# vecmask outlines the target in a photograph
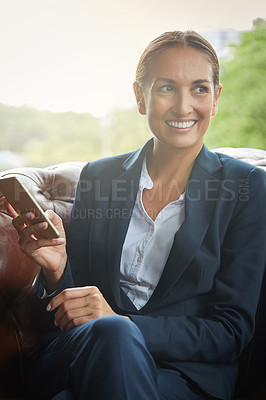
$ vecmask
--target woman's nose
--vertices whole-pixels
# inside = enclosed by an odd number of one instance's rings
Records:
[[[191,96],[187,93],[182,92],[178,92],[175,97],[173,107],[172,107],[174,112],[179,116],[185,116],[191,113],[193,109]]]

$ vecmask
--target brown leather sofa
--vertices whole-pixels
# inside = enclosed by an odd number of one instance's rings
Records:
[[[16,399],[23,399],[24,382],[22,357],[31,348],[46,329],[45,316],[33,294],[33,288],[40,268],[21,252],[17,243],[18,237],[11,223],[11,219],[5,212],[0,194],[0,326],[0,400],[11,398]],[[14,175],[18,177],[30,187],[33,195],[44,209],[52,209],[62,218],[67,232],[70,213],[75,193],[76,186],[81,169],[84,163],[64,163],[45,168],[26,168],[16,169],[0,172],[0,177]],[[266,375],[266,288],[264,284],[257,314],[257,322],[255,334],[253,340],[241,357],[237,398],[266,400],[266,392],[261,387]],[[266,151],[253,149],[242,149],[225,148],[216,150],[243,160],[266,170]]]
[[[45,317],[32,290],[40,268],[21,252],[17,242],[18,236],[12,225],[12,219],[5,213],[3,202],[0,198],[0,323],[0,399],[13,395],[11,398],[20,398],[23,392],[24,386],[23,367],[21,361],[24,353],[28,351],[36,342],[45,329]],[[64,163],[43,169],[35,168],[27,168],[15,169],[1,172],[0,177],[16,176],[30,188],[33,195],[44,210],[53,209],[62,219],[67,230],[71,210],[75,194],[77,182],[84,163]]]

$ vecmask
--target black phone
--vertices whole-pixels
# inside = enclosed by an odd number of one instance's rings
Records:
[[[34,223],[44,222],[48,222],[48,227],[40,233],[41,237],[48,239],[59,238],[59,233],[53,223],[48,219],[43,210],[23,183],[19,181],[16,177],[8,177],[6,178],[0,178],[0,192],[5,196],[7,200],[16,211],[19,214],[29,212],[34,212],[35,216]]]

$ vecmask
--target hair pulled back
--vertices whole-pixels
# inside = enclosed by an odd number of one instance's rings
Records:
[[[169,48],[183,46],[192,47],[208,56],[213,72],[213,80],[215,93],[218,89],[219,85],[219,74],[220,70],[218,57],[213,47],[208,41],[195,31],[172,31],[170,32],[165,32],[151,42],[144,51],[139,60],[136,71],[136,81],[142,89],[144,89],[150,67],[154,58],[163,51]]]

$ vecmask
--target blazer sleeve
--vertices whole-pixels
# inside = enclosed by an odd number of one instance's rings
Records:
[[[255,317],[265,265],[266,231],[266,209],[265,205],[266,193],[266,174],[261,170],[253,168],[247,177],[249,184],[248,200],[244,201],[239,195],[235,206],[234,211],[221,246],[220,268],[215,278],[213,288],[207,300],[204,312],[199,316],[180,315],[174,316],[159,316],[129,315],[132,320],[140,329],[145,339],[148,348],[156,359],[168,361],[193,361],[215,363],[227,363],[237,359],[243,349],[251,340],[255,325]]]

